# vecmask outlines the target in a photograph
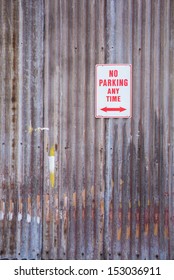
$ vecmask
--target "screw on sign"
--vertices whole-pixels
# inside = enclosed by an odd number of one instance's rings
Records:
[[[132,115],[132,66],[129,64],[97,64],[96,67],[96,95],[95,114],[96,118],[130,118]]]

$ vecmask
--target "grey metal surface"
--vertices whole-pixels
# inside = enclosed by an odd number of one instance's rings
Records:
[[[173,103],[174,81],[173,83],[174,66],[174,0],[124,0],[66,0],[10,1],[0,0],[0,23],[2,27],[0,31],[0,104],[1,109],[0,134],[0,258],[84,259],[174,259],[174,191],[173,182],[174,148],[173,130],[174,124]],[[95,63],[131,63],[133,72],[133,117],[129,119],[95,119],[94,109],[95,83]]]

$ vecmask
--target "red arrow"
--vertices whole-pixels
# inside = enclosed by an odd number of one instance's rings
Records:
[[[105,112],[112,111],[117,111],[122,112],[126,110],[126,109],[122,107],[116,108],[111,108],[103,107],[105,108],[100,109]]]

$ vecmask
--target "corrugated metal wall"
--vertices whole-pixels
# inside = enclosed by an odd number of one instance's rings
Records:
[[[174,259],[174,189],[173,185],[174,141],[173,137],[174,119],[173,109],[174,97],[173,67],[174,29],[174,1],[170,0],[89,0],[36,0],[7,1],[0,0],[0,22],[2,27],[0,31],[0,105],[1,109],[0,134],[0,258],[69,259]],[[133,75],[133,117],[129,119],[95,119],[94,109],[95,83],[95,65],[101,63],[132,63]]]

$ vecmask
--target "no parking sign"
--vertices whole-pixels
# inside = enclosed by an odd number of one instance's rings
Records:
[[[132,115],[132,66],[129,64],[97,64],[96,67],[96,118],[130,118]]]

